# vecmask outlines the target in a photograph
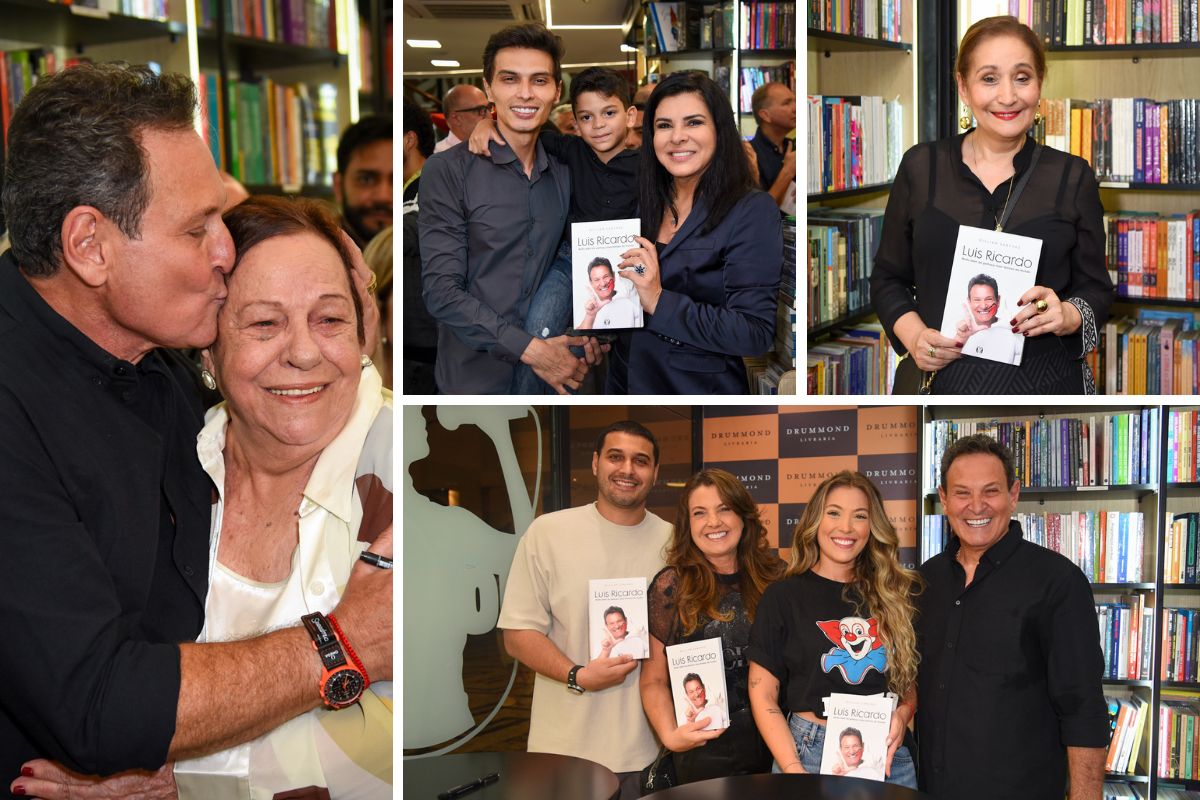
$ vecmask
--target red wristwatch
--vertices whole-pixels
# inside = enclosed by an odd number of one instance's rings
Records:
[[[342,709],[359,701],[368,684],[366,674],[346,656],[346,649],[339,640],[325,615],[318,612],[301,617],[302,621],[313,641],[314,647],[320,656],[323,670],[319,685],[319,692],[326,706],[332,709]]]

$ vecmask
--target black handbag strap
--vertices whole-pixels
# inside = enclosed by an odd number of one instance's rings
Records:
[[[1002,218],[997,221],[998,229],[1003,229],[1006,225],[1026,185],[1030,180],[1043,148],[1042,144],[1038,143],[1035,146],[1029,166],[1026,171],[1021,177],[1014,188],[1012,196],[1006,209],[1004,210]]]

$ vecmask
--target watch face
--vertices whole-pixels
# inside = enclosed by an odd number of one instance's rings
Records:
[[[328,705],[337,708],[352,704],[358,700],[364,691],[364,681],[362,675],[356,670],[347,668],[334,672],[324,684],[324,697]]]

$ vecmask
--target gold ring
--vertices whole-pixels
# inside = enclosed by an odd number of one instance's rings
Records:
[[[1047,302],[1043,299],[1038,299],[1035,303],[1035,307],[1038,313],[1044,313],[1048,308]]]
[[[366,288],[369,293],[374,293],[377,287],[377,275],[373,272],[372,272],[368,281]]]
[[[931,345],[928,349],[928,357],[932,358],[936,357],[936,347]]]

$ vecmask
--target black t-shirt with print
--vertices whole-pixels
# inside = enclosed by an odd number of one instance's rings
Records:
[[[789,712],[809,711],[824,719],[823,698],[835,692],[862,695],[876,694],[887,691],[887,654],[867,609],[856,610],[854,604],[843,597],[846,584],[826,579],[810,571],[783,579],[767,587],[759,604],[751,632],[747,658],[765,668],[779,680],[782,688],[781,702]]]

